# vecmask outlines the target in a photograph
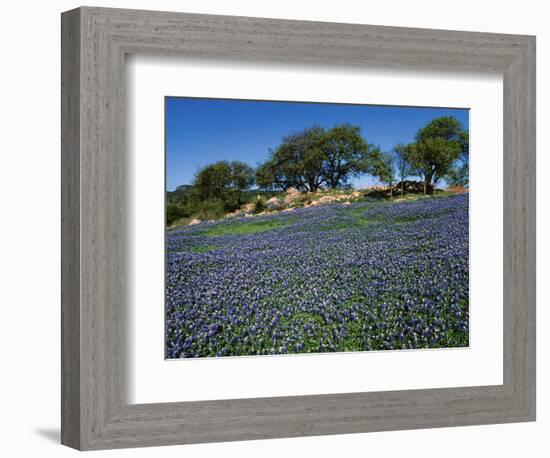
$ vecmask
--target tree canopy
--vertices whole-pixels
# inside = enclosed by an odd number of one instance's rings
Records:
[[[424,183],[425,191],[428,186],[434,188],[441,179],[452,173],[459,157],[466,161],[469,153],[468,144],[468,134],[457,119],[451,116],[444,116],[433,120],[418,131],[415,137],[416,141],[406,146],[403,150],[404,157],[411,167],[411,173],[420,176]]]
[[[373,173],[376,166],[376,161],[380,161],[380,151],[365,141],[361,135],[359,127],[343,123],[328,130],[318,126],[311,127],[283,138],[282,142],[270,155],[267,161],[259,165],[256,171],[256,181],[259,186],[267,189],[271,187],[278,188],[285,190],[293,186],[302,191],[314,192],[322,188],[335,188],[347,185],[351,177],[366,173]]]
[[[282,143],[272,152],[269,159],[258,167],[256,178],[264,185],[268,185],[285,190],[292,186],[300,190],[313,192],[319,189],[324,182],[323,172],[323,155],[322,146],[325,132],[323,128],[316,126],[301,131],[284,137]]]
[[[374,153],[375,148],[368,144],[361,135],[360,128],[347,124],[338,125],[327,131],[325,133],[322,145],[323,159],[323,168],[322,173],[327,187],[332,188],[347,184],[351,177],[372,171],[374,167],[374,159],[378,160],[380,158]]]
[[[464,131],[459,121],[453,116],[443,116],[432,120],[432,121],[418,131],[416,135],[416,141],[419,142],[437,138],[447,141],[455,142],[458,144],[464,140]]]
[[[196,173],[192,186],[192,195],[195,199],[205,201],[217,201],[221,202],[226,210],[231,211],[237,208],[244,203],[243,192],[254,184],[254,170],[248,165],[239,161],[218,161],[218,162],[205,166]]]
[[[449,142],[439,137],[428,138],[410,145],[406,153],[407,160],[411,165],[414,174],[420,176],[426,186],[435,187],[439,180],[448,173],[452,165],[455,161],[458,155],[458,151],[456,143]]]

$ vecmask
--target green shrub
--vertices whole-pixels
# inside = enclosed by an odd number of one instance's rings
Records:
[[[254,214],[260,213],[266,210],[266,205],[263,199],[258,199],[255,203],[253,211]]]
[[[171,226],[175,222],[180,219],[184,218],[188,218],[190,215],[189,211],[186,205],[180,204],[181,203],[168,202],[166,205],[166,222],[167,226]]]
[[[196,202],[189,205],[191,212],[191,217],[199,219],[202,221],[209,220],[213,220],[221,218],[225,214],[226,210],[224,205],[221,201],[217,200],[206,200],[208,201]]]

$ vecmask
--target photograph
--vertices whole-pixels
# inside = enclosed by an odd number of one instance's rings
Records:
[[[299,102],[165,97],[166,200],[165,273],[165,355],[166,359],[469,347],[469,109]]]

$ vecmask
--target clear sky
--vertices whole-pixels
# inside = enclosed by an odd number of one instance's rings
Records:
[[[319,103],[256,101],[167,97],[165,114],[166,130],[166,180],[167,190],[171,191],[181,184],[190,184],[196,171],[208,164],[221,160],[240,160],[254,167],[268,157],[269,149],[275,149],[286,135],[317,124],[329,129],[337,124],[348,123],[359,126],[366,141],[379,146],[383,151],[389,151],[398,143],[412,142],[417,131],[435,117],[453,115],[468,129],[468,109],[427,108]],[[371,177],[364,176],[351,181],[356,188],[375,183]]]

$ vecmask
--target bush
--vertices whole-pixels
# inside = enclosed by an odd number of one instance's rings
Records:
[[[178,219],[186,218],[190,216],[187,206],[180,203],[168,202],[166,205],[166,222],[167,226],[172,226]]]
[[[263,199],[258,199],[255,203],[253,211],[254,214],[260,213],[266,210],[266,205]]]
[[[196,202],[189,205],[190,214],[194,218],[200,219],[202,221],[216,219],[222,218],[225,213],[225,209],[224,205],[221,201],[217,200],[206,200],[208,201]]]
[[[194,202],[189,202],[185,203],[170,201],[166,203],[166,225],[169,227],[175,224],[180,220],[184,219],[195,218],[202,220],[220,219],[225,213],[225,205],[219,200],[206,200],[208,201]]]

